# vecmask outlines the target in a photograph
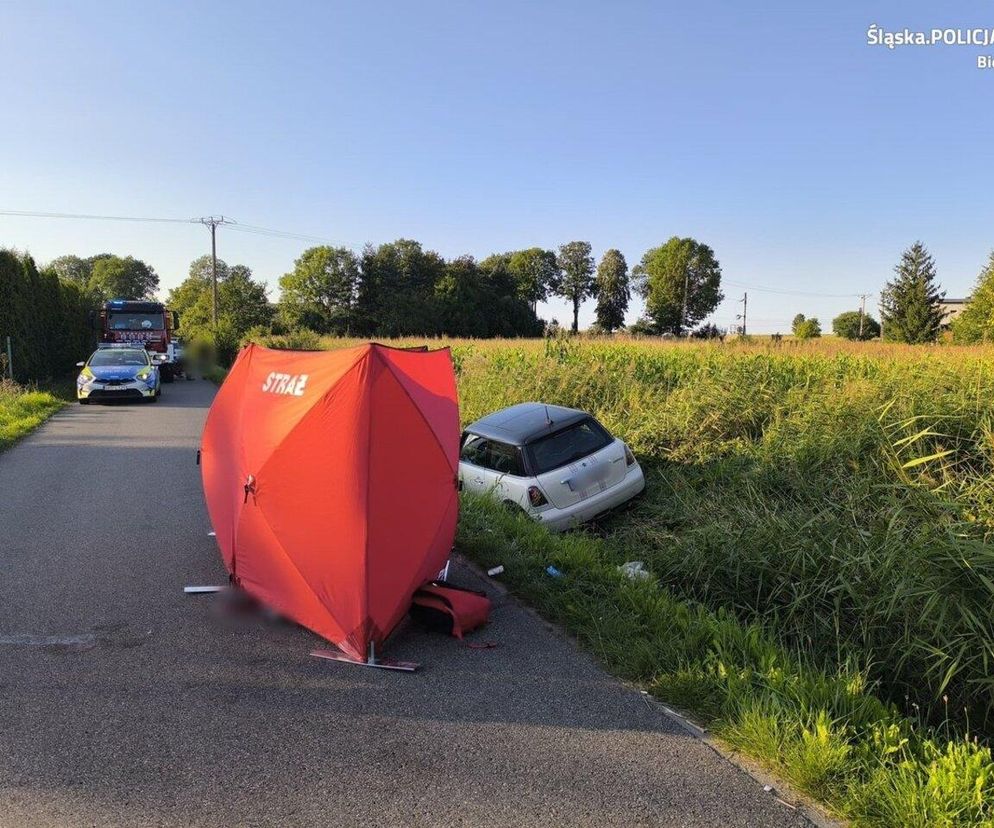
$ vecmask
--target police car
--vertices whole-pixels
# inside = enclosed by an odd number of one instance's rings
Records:
[[[80,370],[77,380],[77,397],[80,404],[88,404],[92,401],[119,399],[144,400],[155,403],[160,395],[161,379],[158,365],[143,348],[132,345],[106,345],[97,349],[85,362],[76,363]]]

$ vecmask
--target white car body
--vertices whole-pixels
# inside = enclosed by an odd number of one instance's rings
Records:
[[[642,469],[623,441],[612,436],[590,415],[578,410],[536,403],[524,403],[493,413],[470,425],[464,433],[460,452],[459,475],[460,487],[467,491],[490,495],[498,500],[521,508],[531,517],[554,531],[562,531],[590,520],[628,501],[643,491],[645,484]]]

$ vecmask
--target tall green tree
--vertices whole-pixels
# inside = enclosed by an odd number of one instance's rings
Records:
[[[159,284],[159,278],[152,267],[140,260],[130,256],[124,258],[112,256],[98,259],[93,266],[89,282],[89,288],[104,300],[113,298],[136,299],[152,299]]]
[[[900,262],[895,267],[896,277],[888,282],[881,296],[881,311],[884,339],[908,343],[924,343],[936,341],[940,331],[943,317],[940,305],[945,293],[938,287],[934,260],[923,244],[918,241],[903,252]]]
[[[15,379],[23,382],[43,380],[64,375],[71,371],[75,362],[87,356],[94,338],[88,322],[88,313],[92,306],[91,297],[75,283],[61,280],[51,267],[40,272],[31,257],[8,250],[0,251],[0,378],[10,370],[6,364],[6,337],[11,337]]]
[[[962,312],[953,322],[951,326],[954,340],[963,343],[994,342],[994,251],[992,251],[987,264],[981,271],[967,307]]]
[[[467,255],[446,263],[444,273],[436,284],[436,308],[440,334],[473,337],[498,337],[538,336],[542,331],[542,323],[536,316],[529,302],[517,293],[517,282],[506,268],[507,260],[490,256],[487,269]]]
[[[244,265],[237,264],[230,267],[227,277],[219,286],[219,314],[223,315],[236,330],[239,340],[251,328],[265,328],[272,324],[276,308],[269,302],[265,283],[254,281],[251,269]]]
[[[102,253],[85,258],[70,254],[58,257],[50,262],[44,269],[55,273],[58,278],[64,282],[75,283],[85,290],[88,288],[94,267],[98,261],[115,258],[111,253]]]
[[[320,333],[333,334],[345,334],[351,332],[360,275],[359,259],[352,251],[342,247],[319,246],[308,249],[295,261],[294,270],[281,277],[280,316],[288,327],[307,327]]]
[[[440,323],[435,295],[435,285],[445,272],[445,262],[436,252],[424,250],[419,242],[401,239],[394,242],[365,248],[361,260],[361,277],[356,300],[356,327],[367,335],[400,336],[412,334],[431,335],[440,332]]]
[[[555,253],[538,247],[526,249],[491,255],[479,262],[478,267],[482,272],[493,273],[502,269],[513,279],[513,293],[534,307],[539,301],[544,301],[559,289],[561,275]]]
[[[92,271],[92,262],[71,254],[61,256],[51,261],[47,268],[53,271],[62,280],[74,283],[83,287],[87,287]]]
[[[814,317],[809,318],[803,318],[799,321],[795,320],[796,324],[793,327],[793,332],[796,338],[801,339],[819,338],[822,333],[820,323],[818,319]]]
[[[681,238],[674,236],[663,245],[647,251],[633,272],[637,279],[638,288],[646,302],[646,311],[657,333],[669,333],[680,335],[687,329],[691,328],[713,311],[724,297],[720,289],[721,269],[712,248],[691,238]]]
[[[624,318],[630,299],[630,283],[627,263],[621,252],[616,249],[608,249],[598,265],[596,276],[596,293],[597,297],[596,320],[599,327],[609,333],[624,326]]]
[[[862,313],[862,334],[860,330],[861,320],[861,311],[855,310],[842,313],[833,319],[832,326],[834,334],[848,340],[867,340],[877,338],[880,334],[880,325],[875,319],[866,313]]]
[[[181,320],[181,332],[185,340],[199,340],[214,346],[222,362],[231,362],[243,337],[253,328],[267,328],[272,322],[275,310],[268,300],[265,283],[254,281],[251,269],[243,265],[230,266],[218,259],[218,272],[225,277],[218,282],[218,326],[214,329],[212,314],[213,297],[209,267],[211,258],[202,256],[191,264],[189,277],[169,292],[166,306],[179,313]],[[205,274],[203,264],[205,257],[209,266]]]
[[[211,255],[205,254],[192,261],[189,270],[189,276],[209,282],[212,280],[212,270],[213,264]],[[229,271],[229,267],[225,261],[221,259],[217,259],[216,265],[217,271],[217,277],[219,282],[227,278]]]
[[[517,296],[530,304],[534,307],[537,302],[544,301],[559,289],[561,274],[555,252],[534,247],[511,253],[508,263],[509,271],[515,280]]]
[[[580,305],[596,291],[596,283],[594,277],[594,260],[592,256],[590,243],[582,241],[573,241],[560,246],[557,258],[557,263],[562,274],[556,294],[572,302],[573,312],[572,332],[578,332],[578,318]]]

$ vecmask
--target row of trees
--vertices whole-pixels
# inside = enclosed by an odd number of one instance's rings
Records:
[[[589,242],[571,241],[554,252],[540,247],[491,255],[479,262],[468,256],[447,261],[413,241],[404,240],[365,249],[360,256],[345,248],[318,247],[308,250],[296,261],[294,270],[281,278],[280,313],[285,324],[306,326],[323,333],[351,333],[389,335],[437,333],[468,336],[531,336],[542,330],[535,313],[537,303],[558,295],[572,305],[572,331],[579,330],[579,309],[586,300],[596,298],[596,327],[609,333],[623,327],[632,291],[638,291],[646,300],[647,321],[657,333],[680,333],[710,313],[723,298],[720,289],[720,267],[710,248],[694,240],[673,238],[662,246],[648,251],[631,273],[623,255],[617,249],[608,249],[596,267]]]
[[[212,322],[211,260],[205,256],[192,262],[188,277],[168,295],[167,303],[181,314],[185,337],[210,341],[226,359],[231,357],[246,334],[252,331],[284,332],[304,327],[320,334],[372,336],[441,335],[476,337],[541,336],[546,324],[536,316],[537,303],[558,295],[572,306],[572,330],[578,331],[580,307],[595,298],[595,329],[608,334],[623,327],[631,296],[637,292],[645,299],[646,313],[636,329],[644,333],[681,335],[709,314],[721,300],[720,267],[711,248],[692,239],[676,237],[648,251],[631,271],[621,251],[610,248],[596,264],[588,241],[571,241],[552,251],[537,247],[491,255],[480,261],[468,256],[447,260],[412,239],[366,247],[358,254],[346,248],[323,246],[307,249],[279,280],[281,295],[277,303],[270,303],[264,282],[255,280],[249,267],[218,262],[218,324]],[[85,258],[64,254],[39,271],[31,257],[5,253],[1,299],[17,297],[3,303],[0,337],[9,331],[21,359],[14,359],[20,377],[37,380],[61,372],[93,343],[87,313],[109,298],[155,298],[160,279],[152,266],[132,256],[122,257],[106,253]]]
[[[879,323],[868,314],[860,310],[843,312],[834,318],[832,324],[833,333],[837,336],[853,341],[874,339],[880,336],[881,331]],[[799,339],[819,338],[822,334],[822,329],[818,317],[807,317],[799,312],[792,321],[792,334]]]
[[[254,328],[270,329],[278,333],[305,327],[320,334],[372,336],[443,335],[475,337],[541,336],[545,324],[536,316],[536,304],[553,296],[565,297],[572,305],[574,331],[578,328],[579,308],[586,299],[596,298],[596,329],[609,333],[622,328],[633,289],[646,297],[646,318],[639,323],[651,333],[681,333],[712,311],[721,299],[719,265],[710,248],[691,239],[674,239],[647,252],[631,272],[620,250],[607,250],[596,268],[589,243],[577,241],[562,245],[557,252],[536,248],[491,255],[479,262],[468,256],[447,260],[409,239],[365,248],[359,255],[344,247],[316,246],[305,251],[279,280],[281,295],[275,306],[269,303],[263,283],[255,282],[248,267],[219,262],[218,324],[216,334],[211,327],[211,262],[207,256],[193,261],[188,278],[169,294],[168,305],[181,313],[185,334],[214,339],[224,358]]]
[[[882,335],[885,340],[914,344],[935,342],[946,327],[945,313],[942,305],[946,294],[939,287],[934,258],[919,240],[902,253],[901,259],[895,267],[895,276],[887,284],[881,295],[881,323],[861,311],[846,311],[833,320],[833,333],[850,340],[873,339]],[[968,306],[949,326],[955,341],[966,343],[994,341],[994,251],[987,264],[982,270]],[[819,320],[799,314],[793,320],[792,331],[799,339],[821,336]]]
[[[74,363],[89,351],[94,340],[88,319],[93,300],[88,291],[74,282],[60,279],[51,267],[40,272],[31,256],[0,249],[0,377],[9,376],[10,370],[6,356],[7,337],[10,337],[14,379],[20,382],[36,381],[64,375],[71,370]]]

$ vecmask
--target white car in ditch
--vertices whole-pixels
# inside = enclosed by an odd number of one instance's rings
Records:
[[[539,403],[522,403],[486,416],[467,427],[462,438],[459,468],[460,489],[487,494],[509,505],[521,508],[531,517],[554,531],[561,531],[590,520],[628,501],[643,491],[645,484],[643,473],[635,457],[623,441],[612,436],[594,417],[583,411]]]

